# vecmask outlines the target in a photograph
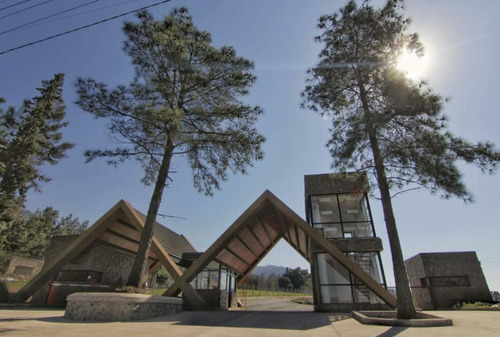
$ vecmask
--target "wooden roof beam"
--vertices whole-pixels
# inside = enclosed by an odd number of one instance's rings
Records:
[[[228,252],[242,262],[246,265],[250,267],[252,266],[251,263],[248,262],[242,257],[237,253],[228,247],[227,246],[223,249]]]
[[[279,241],[281,238],[281,237],[266,250],[265,251],[253,265],[244,272],[242,277],[239,279],[237,283],[239,284],[243,283],[246,278],[258,265],[267,255],[275,246]]]
[[[165,291],[164,296],[171,296],[177,293],[182,286],[188,283],[193,279],[203,270],[210,261],[214,260],[219,253],[238,233],[243,226],[246,226],[246,223],[259,212],[262,207],[263,202],[267,199],[267,193],[264,192],[248,209],[244,211],[227,230],[206,250],[204,254],[197,259],[182,275],[178,280],[174,280],[174,283]]]
[[[292,221],[322,249],[353,274],[373,292],[381,299],[391,306],[396,308],[397,304],[397,299],[369,275],[360,268],[352,259],[348,257],[333,244],[321,235],[292,210],[273,194],[269,192],[268,198],[279,211],[286,214]]]
[[[258,222],[263,229],[271,243],[272,244],[276,243],[275,242],[275,241],[270,234],[267,227],[265,225],[262,221],[260,217],[259,216],[255,217],[257,218]]]
[[[238,241],[257,259],[259,259],[259,256],[249,247],[247,243],[245,243],[238,235],[234,238]]]
[[[266,252],[266,248],[260,240],[253,230],[250,226],[247,226],[248,229],[251,234],[255,239],[259,245],[260,245],[264,252],[265,250]]]

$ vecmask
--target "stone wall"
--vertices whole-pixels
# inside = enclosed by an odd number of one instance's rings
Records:
[[[25,276],[30,277],[36,275],[41,269],[44,263],[44,260],[23,257],[17,256],[0,256],[0,274],[15,276]]]
[[[134,260],[133,257],[114,250],[98,243],[94,243],[90,245],[73,260],[64,266],[61,270],[88,270],[101,272],[100,284],[109,285],[109,289],[91,289],[82,287],[62,286],[56,291],[56,295],[53,299],[53,304],[64,305],[66,296],[74,292],[87,290],[96,291],[111,291],[126,284]],[[44,266],[48,266],[60,252],[66,248],[78,236],[70,237],[58,237],[53,240],[47,254],[47,259]],[[33,297],[32,302],[37,303],[45,303],[50,288],[48,283],[37,291]],[[66,283],[75,283],[73,282],[63,282]]]
[[[451,308],[458,303],[465,301],[481,301],[490,302],[492,299],[479,261],[475,252],[450,252],[448,253],[423,253],[406,260],[407,271],[410,279],[410,285],[416,287],[423,286],[420,280],[424,278],[441,277],[446,276],[450,277],[463,276],[467,277],[469,284],[468,286],[433,286],[423,287],[428,289],[432,304],[433,309],[440,309]]]
[[[76,293],[68,296],[68,304],[65,311],[65,318],[78,321],[129,321],[142,320],[155,317],[169,315],[181,312],[182,306],[182,300],[178,298],[137,294],[125,294],[111,293],[107,294],[91,293]]]

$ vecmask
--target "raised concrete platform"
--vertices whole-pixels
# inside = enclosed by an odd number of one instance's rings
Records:
[[[160,316],[175,314],[181,312],[183,300],[176,297],[155,296],[140,294],[106,293],[73,293],[67,297],[67,305],[64,317],[76,321],[98,321],[102,322],[119,321],[134,321],[147,319]]]
[[[417,319],[398,319],[396,311],[352,311],[352,317],[363,324],[392,326],[411,327],[429,327],[452,326],[454,322],[450,319],[443,318],[426,313],[421,312],[417,312]]]

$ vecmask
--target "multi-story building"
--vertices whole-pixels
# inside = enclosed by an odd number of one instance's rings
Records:
[[[307,222],[323,236],[331,242],[375,280],[386,288],[386,283],[379,251],[383,250],[381,240],[376,236],[368,198],[369,186],[365,173],[350,173],[348,174],[329,174],[305,175],[305,191],[306,213]],[[311,271],[313,278],[313,291],[316,310],[325,311],[333,311],[367,308],[379,308],[384,306],[382,301],[363,283],[330,255],[313,243],[311,247]]]

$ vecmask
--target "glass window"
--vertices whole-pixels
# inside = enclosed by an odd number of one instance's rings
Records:
[[[357,303],[382,303],[384,302],[377,297],[370,289],[364,285],[353,285],[354,297],[354,302]]]
[[[101,272],[85,270],[64,270],[59,272],[56,278],[57,281],[69,281],[78,282],[95,283],[99,283],[101,278]]]
[[[349,272],[329,255],[325,254],[317,254],[317,258],[320,284],[350,284]]]
[[[237,275],[234,274],[230,275],[230,286],[229,290],[232,291],[236,291],[236,276]]]
[[[322,303],[353,303],[352,293],[351,286],[347,285],[348,286],[322,286],[320,287]]]
[[[353,223],[343,223],[344,232],[351,233],[351,237],[371,237],[373,236],[371,224],[370,222],[355,222]]]
[[[213,270],[209,272],[209,289],[217,289],[219,286],[219,270]]]
[[[365,205],[364,200],[364,193],[351,193],[347,194],[339,194],[338,196],[341,213],[342,220],[343,222],[358,221],[369,221],[367,214]]]
[[[335,224],[318,224],[314,225],[314,228],[318,229],[324,238],[341,238],[343,237],[342,232],[342,225],[339,223]]]
[[[228,290],[228,274],[225,268],[221,270],[220,281],[220,285],[219,289],[222,290]]]
[[[311,196],[311,210],[313,223],[321,223],[336,222],[340,222],[340,217],[338,208],[337,195],[326,195],[324,196]]]
[[[440,277],[428,277],[430,286],[435,287],[450,287],[465,286],[469,286],[469,282],[467,277],[465,276],[444,276]]]
[[[351,259],[376,281],[381,284],[381,276],[380,267],[378,259],[378,254],[375,252],[352,252],[347,255],[352,258]],[[361,283],[353,274],[352,278],[353,282],[351,283],[356,284]]]

